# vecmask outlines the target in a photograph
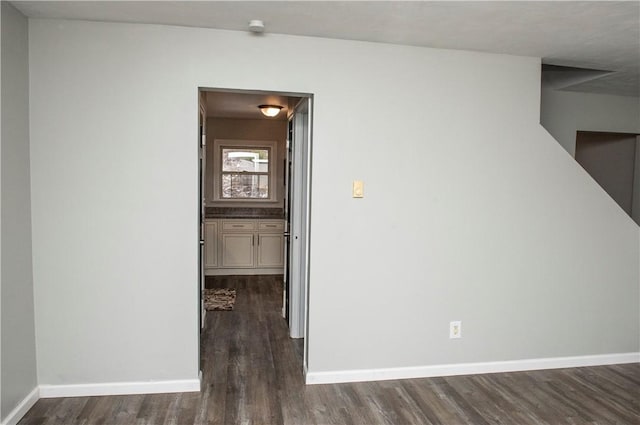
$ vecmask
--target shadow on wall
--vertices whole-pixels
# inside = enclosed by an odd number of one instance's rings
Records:
[[[640,136],[635,134],[603,132],[578,131],[576,137],[576,144],[575,159],[613,199],[617,202],[620,207],[640,225]]]

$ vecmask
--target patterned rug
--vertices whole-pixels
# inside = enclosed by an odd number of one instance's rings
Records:
[[[204,289],[204,304],[206,310],[223,311],[231,311],[234,307],[236,296],[236,289]]]

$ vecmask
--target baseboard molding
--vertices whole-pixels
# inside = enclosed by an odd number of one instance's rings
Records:
[[[4,420],[2,420],[1,425],[16,425],[34,404],[38,401],[40,397],[39,393],[39,389],[40,388],[36,387],[10,412]]]
[[[40,385],[40,398],[69,397],[94,396],[113,395],[142,394],[189,392],[198,392],[201,388],[201,384],[200,379],[189,379],[185,380],[156,381],[142,382],[125,382],[86,384],[63,385]]]
[[[369,369],[339,371],[317,372],[306,371],[306,384],[324,384],[420,378],[506,372],[593,366],[632,363],[640,362],[640,352],[626,353],[550,358],[489,362],[452,364],[397,368]]]

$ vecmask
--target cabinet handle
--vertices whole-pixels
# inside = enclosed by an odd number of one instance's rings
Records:
[[[252,235],[252,246],[255,245],[255,235]]]
[[[244,227],[243,225],[235,224],[231,226],[235,228]]]
[[[266,227],[272,228],[276,227],[276,225],[266,225]]]

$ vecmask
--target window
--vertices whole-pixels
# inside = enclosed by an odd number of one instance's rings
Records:
[[[215,140],[216,162],[219,166],[216,173],[216,200],[275,201],[273,161],[276,157],[275,150],[275,143],[266,142],[225,140]]]
[[[269,149],[249,148],[230,148],[222,147],[221,155],[222,159],[221,193],[223,199],[269,199]]]

